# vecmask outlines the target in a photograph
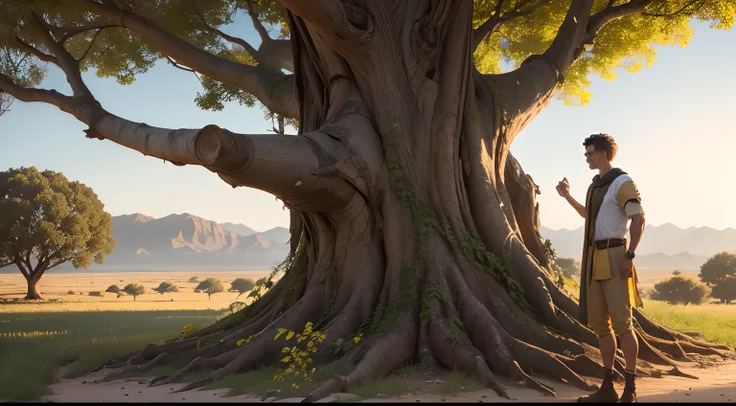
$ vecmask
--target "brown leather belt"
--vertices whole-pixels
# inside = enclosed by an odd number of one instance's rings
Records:
[[[594,242],[597,249],[601,250],[609,248],[613,248],[626,245],[627,241],[625,238],[610,238],[612,239],[598,240]]]

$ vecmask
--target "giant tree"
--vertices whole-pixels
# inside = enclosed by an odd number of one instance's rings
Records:
[[[153,385],[169,383],[196,368],[214,368],[209,377],[186,386],[186,390],[279,359],[282,343],[272,338],[280,327],[298,331],[309,321],[328,336],[315,362],[324,363],[339,359],[341,373],[310,394],[311,400],[385,374],[413,359],[466,371],[504,394],[494,375],[511,377],[543,392],[554,391],[537,380],[530,371],[562,379],[583,389],[593,387],[583,376],[600,376],[602,368],[595,335],[577,321],[579,302],[555,285],[547,252],[540,237],[536,185],[508,151],[514,139],[556,94],[572,104],[585,104],[590,73],[612,78],[614,69],[623,65],[634,71],[653,61],[655,44],[686,44],[692,32],[687,23],[696,18],[718,28],[729,28],[735,15],[735,0],[517,0],[212,0],[206,1],[142,0],[6,0],[1,11],[3,45],[63,70],[70,85],[71,94],[21,85],[18,75],[0,75],[0,89],[21,101],[51,103],[86,124],[88,138],[108,140],[177,165],[201,165],[233,187],[252,187],[279,197],[291,211],[291,247],[282,278],[252,305],[185,339],[154,345],[110,362],[148,367],[175,354],[191,352],[193,361],[181,371],[154,380]],[[104,109],[85,84],[81,72],[91,69],[126,85],[161,58],[200,77],[204,90],[194,98],[201,108],[221,109],[224,101],[259,102],[278,119],[298,121],[298,135],[283,135],[283,125],[273,134],[239,134],[213,124],[188,130],[133,122]],[[642,342],[640,371],[645,375],[699,354],[722,354],[727,347],[702,342],[656,324],[636,310],[636,333]],[[258,48],[228,32],[240,15],[252,22],[263,41]],[[344,345],[357,332],[366,338],[351,348]],[[268,23],[282,26],[278,38],[270,37]],[[512,70],[501,71],[501,60],[512,61]]]
[[[103,263],[104,257],[114,249],[115,241],[111,236],[112,216],[104,210],[104,206],[92,189],[77,181],[69,181],[63,174],[48,170],[40,172],[33,166],[0,172],[0,267],[15,264],[28,282],[26,300],[37,300],[42,299],[36,289],[37,283],[46,272],[57,266],[70,261],[75,268],[88,268],[93,259],[98,264]]]

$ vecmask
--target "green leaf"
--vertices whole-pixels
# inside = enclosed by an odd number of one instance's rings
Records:
[[[286,340],[290,340],[295,334],[295,332],[291,331],[287,334],[286,339]]]
[[[285,328],[279,328],[275,337],[274,336],[274,340],[278,339],[282,334],[286,333],[287,329]]]

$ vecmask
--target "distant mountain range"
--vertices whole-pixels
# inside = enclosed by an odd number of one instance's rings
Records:
[[[260,233],[242,224],[226,223],[222,224],[187,213],[169,215],[158,219],[139,213],[134,214],[114,216],[112,220],[112,235],[116,240],[116,250],[105,258],[105,263],[101,265],[92,264],[89,270],[98,271],[170,270],[188,268],[237,269],[270,269],[284,260],[288,252],[289,231],[281,226]],[[73,268],[68,263],[60,266],[60,271],[69,271]]]
[[[99,272],[114,271],[175,270],[198,268],[243,270],[252,269],[269,269],[283,261],[288,252],[289,231],[281,226],[260,233],[244,224],[219,223],[186,213],[156,218],[137,213],[113,217],[112,234],[117,243],[115,251],[106,257],[103,265],[92,264],[90,270]],[[660,269],[697,269],[711,256],[719,251],[736,250],[736,230],[729,228],[720,231],[706,227],[692,227],[684,229],[668,223],[660,226],[647,225],[642,242],[637,250],[636,264],[639,268]],[[583,235],[582,227],[572,230],[561,229],[557,231],[543,226],[540,231],[542,236],[550,239],[558,257],[570,257],[580,260]],[[73,270],[70,264],[62,264],[56,272],[69,272]],[[15,268],[5,267],[0,273],[16,272]]]
[[[635,262],[640,268],[680,269],[697,269],[711,256],[718,252],[736,250],[736,230],[729,228],[718,230],[707,227],[691,227],[684,229],[669,223],[658,226],[647,225],[642,240],[637,249],[637,256]],[[583,226],[573,230],[562,229],[554,230],[543,226],[539,231],[542,236],[551,240],[552,246],[556,250],[558,257],[570,257],[580,259],[582,252],[583,234]]]

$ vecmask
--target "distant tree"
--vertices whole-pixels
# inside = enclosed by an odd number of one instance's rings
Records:
[[[119,298],[121,297],[123,293],[120,288],[116,285],[110,285],[106,290],[105,292],[109,293],[113,293],[116,294],[117,298]]]
[[[246,292],[251,290],[255,287],[255,283],[250,279],[242,278],[238,278],[231,282],[231,287],[227,290],[231,292],[237,291],[239,294],[236,299],[241,295]]]
[[[723,279],[714,286],[712,288],[711,297],[718,299],[723,303],[730,304],[731,302],[736,300],[736,276],[730,276]]]
[[[267,282],[267,278],[265,277],[261,277],[263,278],[259,278],[255,283],[255,286],[260,286],[266,283]]]
[[[124,287],[122,291],[125,293],[134,297],[134,301],[136,301],[137,296],[142,295],[145,293],[145,288],[141,285],[133,283],[130,283]]]
[[[217,293],[225,291],[222,284],[218,279],[214,278],[208,278],[198,284],[194,291],[197,293],[207,293],[209,299],[211,299],[211,295]]]
[[[678,275],[681,275],[682,273],[682,272],[678,270],[675,270],[671,273],[676,276]]]
[[[574,277],[580,273],[580,263],[573,258],[556,258],[555,263],[562,269],[566,276],[570,277]]]
[[[734,280],[736,277],[736,253],[726,251],[722,251],[709,258],[700,268],[699,278],[712,288],[712,297],[718,299],[723,303],[729,303],[736,298],[736,288]]]
[[[654,300],[665,301],[671,304],[699,304],[703,302],[708,295],[709,289],[705,284],[697,282],[696,280],[678,275],[658,283],[656,283],[650,297]]]
[[[197,276],[195,276],[191,277],[188,281],[188,283],[198,283],[199,281]]]
[[[115,241],[111,236],[112,220],[111,215],[104,211],[104,206],[92,189],[77,181],[69,181],[63,174],[48,170],[40,172],[34,167],[23,167],[0,172],[0,267],[15,264],[27,281],[27,294],[25,299],[32,300],[42,299],[36,289],[37,284],[45,272],[69,260],[75,268],[88,268],[92,260],[99,264],[103,263],[104,257],[114,249]]]
[[[168,282],[161,282],[159,286],[158,287],[153,289],[156,293],[157,292],[162,295],[166,293],[178,292],[179,291],[177,286],[172,284]]]

